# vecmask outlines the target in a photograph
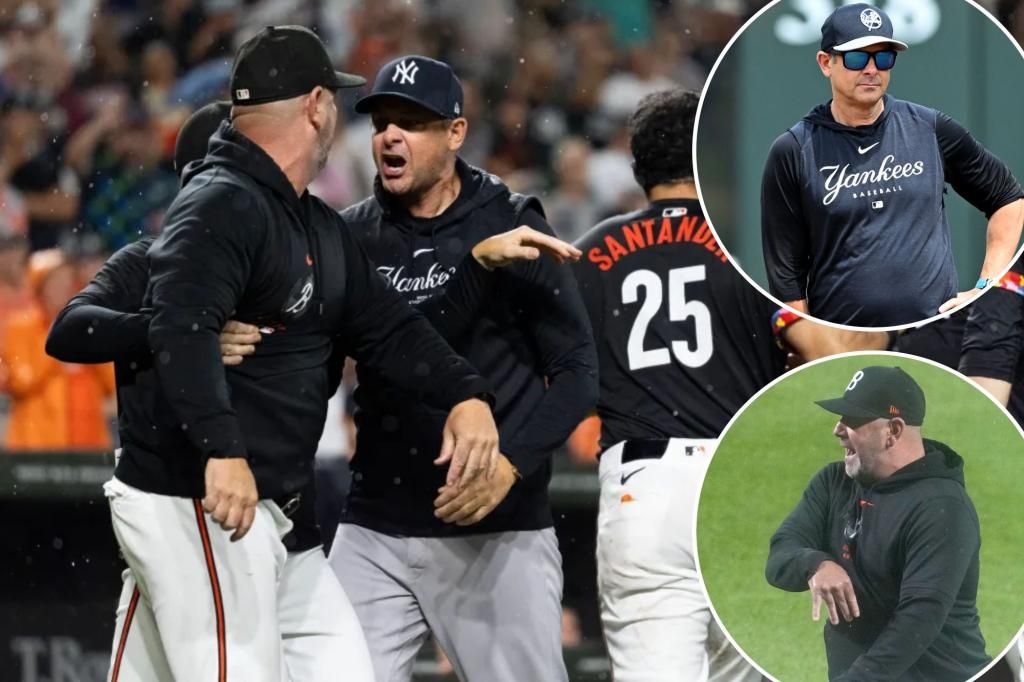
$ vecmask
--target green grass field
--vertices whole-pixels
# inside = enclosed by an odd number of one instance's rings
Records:
[[[825,620],[812,622],[809,592],[788,593],[769,586],[763,575],[771,535],[797,502],[810,477],[828,462],[842,458],[841,448],[831,432],[837,418],[814,404],[813,400],[841,396],[855,370],[874,364],[902,366],[923,387],[927,403],[923,435],[947,443],[964,458],[967,487],[979,514],[982,534],[981,571],[978,605],[989,655],[998,656],[1024,622],[1024,571],[1019,570],[1024,531],[1019,494],[1024,475],[1024,442],[1014,426],[994,404],[966,382],[937,367],[903,357],[874,355],[842,358],[805,368],[792,374],[760,396],[728,430],[713,459],[701,493],[698,514],[699,564],[713,605],[732,637],[761,667],[783,682],[821,681],[827,678],[822,631]]]

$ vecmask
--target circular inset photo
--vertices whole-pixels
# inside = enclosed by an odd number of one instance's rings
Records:
[[[1020,571],[1019,550],[1024,544],[1024,522],[1018,512],[1020,483],[1024,480],[1024,437],[1002,407],[962,376],[937,364],[895,353],[848,354],[804,366],[767,386],[730,423],[711,462],[700,493],[696,529],[699,571],[717,619],[734,643],[768,675],[783,682],[877,680],[965,682],[992,666],[1024,624],[1024,572]]]
[[[749,21],[722,53],[704,89],[694,137],[695,176],[707,219],[725,250],[751,281],[781,304],[837,325],[893,329],[925,321],[966,304],[1005,272],[1016,256],[1024,220],[1024,131],[1019,120],[1024,107],[1024,52],[983,8],[965,0],[893,0],[876,5],[777,0]]]

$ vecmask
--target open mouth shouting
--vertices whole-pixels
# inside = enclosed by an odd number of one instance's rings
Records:
[[[407,161],[405,157],[400,154],[389,152],[382,152],[381,157],[381,166],[380,171],[385,178],[396,178],[402,175],[407,165]]]

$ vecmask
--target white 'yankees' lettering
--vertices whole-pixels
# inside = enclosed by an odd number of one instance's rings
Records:
[[[376,269],[384,275],[399,292],[404,293],[425,291],[444,286],[455,271],[454,267],[445,270],[442,264],[434,262],[430,267],[426,275],[411,277],[403,276],[405,266],[380,266]]]
[[[847,174],[850,164],[846,164],[841,167],[837,164],[824,166],[819,169],[821,173],[826,174],[825,183],[826,194],[823,200],[823,205],[828,205],[833,202],[842,188],[850,188],[869,183],[886,182],[901,178],[906,178],[923,174],[924,170],[923,161],[917,161],[900,165],[891,165],[895,159],[895,155],[889,154],[884,157],[878,169]]]

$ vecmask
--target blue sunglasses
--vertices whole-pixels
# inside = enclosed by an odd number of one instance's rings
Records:
[[[875,52],[870,52],[859,50],[836,52],[834,53],[842,56],[844,67],[849,70],[859,71],[865,68],[873,56],[877,70],[885,71],[892,69],[896,61],[897,53],[895,50],[883,50]]]

